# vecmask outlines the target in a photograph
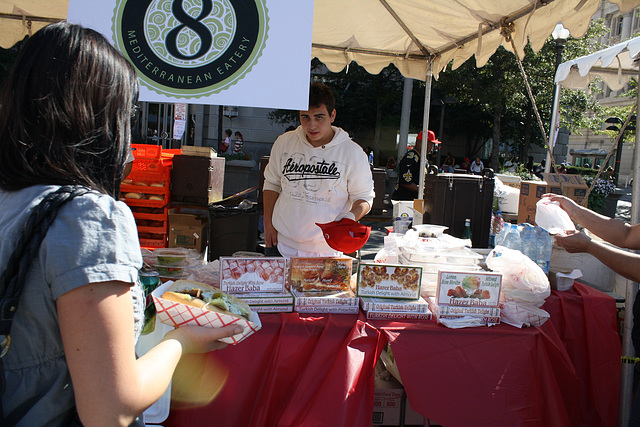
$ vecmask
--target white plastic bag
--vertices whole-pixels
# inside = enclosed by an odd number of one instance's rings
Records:
[[[501,321],[516,327],[520,328],[524,326],[540,326],[550,317],[549,313],[542,309],[530,304],[515,302],[517,301],[506,301],[501,304]]]
[[[539,266],[528,257],[517,250],[510,249],[503,246],[497,246],[488,255],[486,261],[487,266],[492,270],[503,274],[501,293],[505,299],[518,301],[532,304],[537,306],[541,306],[550,294],[550,287],[548,278],[540,266]]]
[[[575,230],[575,226],[567,213],[561,208],[557,202],[553,202],[546,198],[541,198],[536,204],[536,208],[535,221],[537,225],[543,228],[553,235],[563,231],[570,230]]]
[[[544,303],[546,298],[550,295],[551,291],[548,278],[540,266],[519,251],[500,246],[496,246],[487,256],[486,263],[491,270],[499,272],[503,274],[501,293],[501,321],[517,327],[528,326],[540,326],[549,318],[549,314],[540,308]]]

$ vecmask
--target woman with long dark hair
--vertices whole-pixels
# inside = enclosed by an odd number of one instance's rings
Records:
[[[12,302],[9,312],[15,313],[10,330],[11,341],[5,339],[0,348],[7,351],[1,360],[5,386],[2,396],[1,426],[62,426],[78,420],[87,426],[128,425],[162,395],[181,356],[191,352],[205,352],[225,347],[217,339],[235,334],[237,327],[218,329],[187,327],[170,331],[159,345],[137,360],[134,345],[142,325],[143,296],[137,277],[142,261],[134,218],[127,205],[117,200],[130,146],[130,121],[137,100],[138,84],[134,69],[99,33],[70,23],[56,23],[36,32],[26,43],[0,92],[0,234],[0,294],[18,282],[23,284],[18,302]]]

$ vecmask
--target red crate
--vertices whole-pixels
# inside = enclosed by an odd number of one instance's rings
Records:
[[[140,245],[141,247],[150,249],[161,248],[167,247],[167,235],[158,234],[160,235],[155,235],[151,238],[147,238],[145,237],[139,238]]]
[[[157,145],[145,144],[131,144],[133,151],[134,156],[137,160],[139,158],[156,159],[160,159],[162,152],[162,147]]]

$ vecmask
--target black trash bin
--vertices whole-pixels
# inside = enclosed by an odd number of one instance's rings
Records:
[[[210,262],[217,259],[221,256],[231,256],[234,252],[241,251],[256,251],[257,243],[259,214],[255,206],[248,209],[217,205],[211,205],[208,211],[209,232],[208,247],[208,261]]]

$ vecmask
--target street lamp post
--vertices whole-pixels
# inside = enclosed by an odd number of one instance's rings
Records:
[[[630,118],[629,123],[625,128],[620,131],[620,127],[624,122],[618,117],[609,117],[604,122],[610,125],[605,129],[615,131],[623,133],[619,137],[617,144],[616,154],[614,166],[614,183],[617,187],[619,179],[620,164],[624,138],[624,132],[628,130],[635,130],[635,115]]]
[[[563,27],[562,23],[558,23],[552,33],[552,36],[556,43],[556,54],[554,70],[554,81],[555,83],[555,76],[558,68],[562,61],[562,53],[564,49],[566,41],[570,34],[569,30]],[[551,130],[549,137],[550,148],[547,152],[547,155],[545,167],[545,172],[550,172],[551,164],[551,154],[554,150],[557,128],[558,130],[558,123],[553,123],[560,121],[556,119],[559,115],[557,110],[555,117],[552,117]],[[556,98],[559,94],[556,85],[554,84],[554,89],[552,99],[552,111],[556,103]]]

